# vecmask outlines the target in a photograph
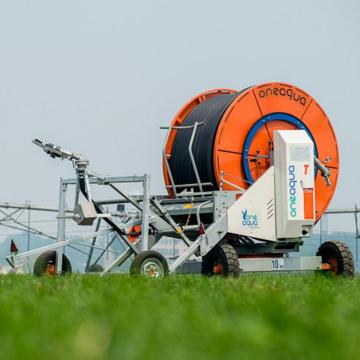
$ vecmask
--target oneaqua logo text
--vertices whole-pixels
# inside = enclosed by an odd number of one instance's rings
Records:
[[[295,171],[295,167],[294,165],[290,165],[288,169],[289,187],[289,206],[290,216],[294,218],[297,214],[297,204],[296,183],[297,183]]]

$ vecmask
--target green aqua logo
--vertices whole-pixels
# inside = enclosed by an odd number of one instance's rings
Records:
[[[257,215],[254,215],[248,214],[248,210],[246,209],[242,211],[242,218],[243,216],[242,224],[243,226],[247,226],[253,228],[255,228],[259,226],[259,220]]]

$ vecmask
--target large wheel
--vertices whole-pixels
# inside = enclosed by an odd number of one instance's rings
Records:
[[[239,260],[236,251],[232,245],[228,244],[221,244],[223,245],[218,245],[211,250],[207,255],[203,257],[202,262],[202,266],[201,271],[203,275],[210,276],[229,276],[238,277],[240,274]]]
[[[329,271],[335,275],[341,275],[351,277],[353,277],[355,272],[354,260],[350,248],[346,244],[340,241],[327,241],[320,246],[316,254],[318,256],[322,256],[322,263],[329,265]]]
[[[56,270],[56,251],[46,251],[39,256],[36,260],[34,266],[34,275],[39,276],[44,276],[42,275],[51,276],[56,275],[57,271]],[[70,262],[67,256],[63,253],[62,266],[62,274],[70,274],[72,271],[72,267]]]
[[[130,270],[130,275],[141,275],[146,277],[157,278],[163,277],[169,275],[169,269],[168,264],[165,258],[159,253],[155,251],[150,250],[146,251],[140,253],[136,255],[131,265]]]

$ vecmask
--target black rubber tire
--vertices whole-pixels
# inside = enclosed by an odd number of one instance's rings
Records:
[[[147,263],[145,262],[151,261],[155,262],[158,266],[160,266],[162,270],[162,274],[158,277],[163,277],[168,275],[169,273],[169,269],[167,261],[163,255],[162,255],[158,252],[152,250],[148,250],[140,253],[136,255],[131,264],[130,269],[130,274],[134,276],[146,276],[143,272],[143,265]]]
[[[337,267],[336,271],[331,271],[335,275],[340,275],[349,277],[353,277],[355,273],[355,268],[353,256],[349,247],[344,243],[340,241],[329,241],[322,243],[315,255],[322,257],[322,263],[329,263],[330,258],[336,259],[337,263]],[[328,270],[323,272],[329,272]]]
[[[227,244],[218,245],[213,248],[207,255],[202,258],[202,262],[201,271],[202,275],[209,276],[214,276],[219,275],[224,276],[239,277],[241,270],[239,266],[239,259],[235,249],[232,245],[225,243]],[[222,265],[222,270],[223,270],[221,274],[216,274],[213,267],[217,265]]]
[[[53,263],[51,264],[56,264],[56,251],[47,251],[39,255],[34,264],[34,269],[33,271],[35,276],[42,276],[46,274],[46,269],[47,271],[48,264]],[[62,274],[70,274],[72,271],[72,267],[70,261],[67,256],[63,253],[62,270]]]

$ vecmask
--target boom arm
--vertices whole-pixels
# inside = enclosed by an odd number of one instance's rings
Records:
[[[82,156],[81,154],[71,152],[53,144],[49,143],[45,144],[41,141],[38,139],[34,139],[32,142],[36,145],[40,147],[44,150],[44,152],[51,156],[53,158],[60,158],[61,160],[66,159],[73,161],[81,160],[85,160]]]

